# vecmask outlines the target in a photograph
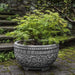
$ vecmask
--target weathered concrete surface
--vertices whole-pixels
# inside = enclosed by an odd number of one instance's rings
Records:
[[[64,61],[66,60],[62,60],[58,58],[56,62],[50,67],[50,70],[44,72],[40,71],[24,71],[22,67],[18,64],[16,60],[12,60],[8,62],[6,62],[0,63],[0,75],[61,75],[59,74],[64,75],[74,75],[75,73],[75,63],[71,63],[65,64],[68,63]]]

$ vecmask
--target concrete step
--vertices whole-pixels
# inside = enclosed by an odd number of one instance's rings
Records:
[[[9,32],[12,31],[16,29],[14,26],[0,26],[0,28],[4,30],[4,32],[8,32],[7,31]]]
[[[12,24],[7,23],[9,24],[2,23],[4,24],[0,24],[0,26],[5,26],[3,27],[8,26],[17,26],[19,24],[15,23],[14,24],[10,23]]]
[[[75,30],[73,28],[71,31],[72,35],[75,35]]]
[[[6,18],[10,16],[11,15],[0,15],[0,18]]]
[[[15,15],[15,13],[11,12],[0,12],[1,15]]]
[[[14,39],[15,38],[11,37],[4,35],[0,35],[0,43],[10,43],[14,41]]]
[[[15,21],[4,20],[0,20],[0,26],[8,26],[17,25],[17,22]]]
[[[0,41],[4,40],[8,40],[9,38],[9,40],[13,40],[13,37],[11,37],[4,35],[0,35]]]
[[[68,47],[72,45],[75,45],[75,35],[71,35],[73,36],[69,37],[69,39],[65,40],[64,43],[60,43],[60,48],[63,48]]]
[[[4,51],[13,50],[13,47],[14,49],[13,43],[0,43],[0,51]]]
[[[11,24],[9,23],[13,24],[17,22],[16,21],[12,21],[4,20],[0,20],[0,24],[4,23],[5,24]]]
[[[11,8],[11,11],[22,11],[23,9]]]
[[[75,36],[73,34],[71,37],[70,36],[68,40],[72,40],[75,39]]]
[[[5,20],[3,19],[9,20],[10,18],[10,21],[13,17],[14,18],[16,17],[13,15],[0,15],[0,20]]]

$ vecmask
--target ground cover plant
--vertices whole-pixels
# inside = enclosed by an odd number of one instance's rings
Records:
[[[0,29],[0,33],[1,35],[4,31],[1,27]]]
[[[8,5],[4,3],[0,3],[0,12],[1,12],[5,11],[8,7]]]
[[[60,58],[63,60],[65,60],[69,63],[73,63],[74,61],[71,60],[75,60],[75,43],[74,45],[66,47],[62,49],[60,49],[58,56]]]
[[[18,24],[20,25],[18,25],[16,30],[10,33],[7,33],[8,36],[11,36],[16,38],[16,40],[22,40],[22,41],[30,39],[34,39],[35,40],[30,43],[26,43],[29,44],[46,44],[44,45],[48,44],[52,44],[62,42],[64,42],[64,40],[68,39],[68,36],[66,36],[70,34],[70,30],[67,28],[68,24],[67,21],[60,17],[58,13],[54,12],[56,13],[54,13],[48,10],[44,11],[46,12],[44,13],[38,10],[34,10],[34,14],[28,14],[23,17],[21,17],[13,20],[18,21]]]
[[[3,62],[8,60],[16,58],[15,57],[13,51],[9,51],[11,52],[0,52],[0,62]]]

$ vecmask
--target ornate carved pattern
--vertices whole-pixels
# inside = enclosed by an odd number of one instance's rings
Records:
[[[49,45],[47,49],[47,47],[42,47],[41,45],[41,48],[37,47],[32,47],[28,49],[27,50],[28,47],[25,48],[25,50],[23,46],[20,46],[17,44],[14,45],[14,50],[15,56],[16,58],[23,67],[32,68],[38,68],[49,67],[56,59],[58,54],[59,48],[59,46],[58,45],[54,45],[54,48],[52,44],[52,47],[51,44],[49,48]],[[43,49],[44,49],[44,50],[43,51]]]

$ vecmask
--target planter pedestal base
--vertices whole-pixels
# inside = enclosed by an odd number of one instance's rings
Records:
[[[35,71],[33,70],[37,71],[41,70],[42,71],[46,71],[50,69],[50,67],[38,68],[31,68],[23,67],[25,71],[29,71],[30,70]]]

